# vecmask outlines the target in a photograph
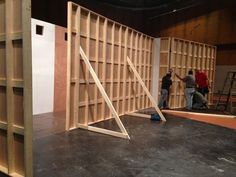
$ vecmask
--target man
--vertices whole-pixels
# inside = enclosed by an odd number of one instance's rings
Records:
[[[198,92],[200,92],[204,97],[205,95],[205,94],[209,92],[208,87],[209,83],[208,85],[208,79],[206,74],[205,73],[198,70],[196,70],[196,74],[195,75],[197,87]]]
[[[187,105],[186,106],[188,110],[191,110],[192,108],[193,94],[195,90],[195,77],[193,76],[193,72],[191,69],[188,73],[188,75],[183,78],[182,78],[177,74],[175,72],[175,74],[177,77],[178,78],[184,82],[185,82],[185,93]]]
[[[204,109],[208,109],[208,104],[206,99],[202,94],[197,91],[195,91],[193,95],[193,109],[197,109],[201,110]]]
[[[168,108],[168,101],[169,89],[172,84],[171,75],[171,73],[167,73],[162,79],[161,95],[159,102],[159,105],[158,105],[160,109],[167,108]]]

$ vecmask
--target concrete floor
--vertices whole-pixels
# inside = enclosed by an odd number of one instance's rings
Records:
[[[34,177],[146,177],[234,177],[236,173],[236,131],[234,130],[207,124],[182,118],[176,118],[166,114],[167,123],[153,122],[145,118],[123,117],[122,120],[132,140],[126,140],[78,129],[65,133],[63,132],[40,137],[34,139]],[[112,119],[95,125],[101,127],[105,127],[113,130],[118,128]]]

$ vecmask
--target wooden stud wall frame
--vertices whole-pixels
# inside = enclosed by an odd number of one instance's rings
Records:
[[[196,42],[182,39],[178,38],[166,38],[161,38],[160,62],[160,74],[159,81],[161,86],[161,80],[164,75],[168,72],[169,68],[173,68],[176,73],[182,77],[186,76],[189,70],[191,69],[195,72],[195,69],[205,71],[208,77],[210,86],[208,97],[209,104],[213,104],[213,98],[214,78],[215,74],[216,54],[216,47],[211,45]],[[184,83],[177,78],[174,74],[172,77],[173,84],[170,90],[170,95],[169,104],[170,108],[180,108],[185,106],[186,104],[184,93]]]
[[[141,75],[142,79],[149,90],[151,87],[151,74],[152,48],[153,38],[132,29],[93,12],[69,1],[68,6],[68,61],[67,108],[67,113],[66,130],[82,127],[86,127],[94,123],[112,118],[112,114],[110,110],[98,89],[93,78],[80,55],[80,46],[84,50],[85,54],[103,87],[106,91],[115,109],[119,116],[145,108],[150,107],[151,103],[135,76],[129,72],[127,64],[126,57],[129,56],[134,64],[136,69]]]
[[[31,60],[31,0],[0,0],[0,171],[11,176],[22,176],[31,177],[33,176],[32,167],[32,74],[31,67],[32,69]]]

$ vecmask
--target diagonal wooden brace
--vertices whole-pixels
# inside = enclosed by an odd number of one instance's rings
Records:
[[[153,106],[159,115],[162,121],[166,121],[166,120],[162,113],[157,105],[157,104],[151,94],[148,90],[137,71],[134,66],[132,62],[131,61],[127,55],[127,61],[136,78],[137,78],[142,87],[150,100]]]
[[[108,106],[112,113],[115,119],[115,120],[119,127],[121,131],[125,136],[124,137],[128,139],[130,139],[130,138],[123,124],[120,119],[118,114],[117,113],[104,89],[96,74],[89,61],[89,60],[85,54],[81,46],[80,48],[80,53],[82,57],[82,58],[86,65],[98,88]],[[108,131],[106,131],[105,134],[108,134]],[[96,131],[101,133],[103,132],[101,131]],[[96,130],[98,130],[97,128]],[[99,130],[101,130],[100,128]],[[94,129],[95,131],[95,128]]]

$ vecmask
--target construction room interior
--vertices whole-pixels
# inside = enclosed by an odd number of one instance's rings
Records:
[[[0,0],[0,177],[79,177],[192,177],[234,177],[236,173],[236,21],[236,0],[117,0],[113,1],[105,0]],[[198,81],[199,73],[206,76],[207,90],[202,96]],[[198,94],[201,99],[205,101],[204,107],[194,107]],[[173,82],[168,89],[163,87],[167,75]],[[185,78],[193,78],[195,88],[190,88]],[[188,89],[194,90],[188,99]],[[189,71],[193,72],[193,77],[189,75]],[[162,99],[168,100],[162,105]],[[167,90],[166,96],[163,90]]]

